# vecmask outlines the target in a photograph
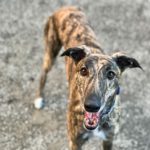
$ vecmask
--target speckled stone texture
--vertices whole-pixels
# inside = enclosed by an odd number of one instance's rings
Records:
[[[122,50],[129,55],[138,59],[145,72],[138,69],[127,70],[123,75],[121,82],[122,88],[121,92],[122,104],[122,110],[121,127],[119,135],[115,137],[114,146],[114,150],[150,150],[150,63],[150,0],[76,0],[0,0],[0,150],[68,150],[66,123],[67,95],[67,84],[65,74],[64,58],[58,57],[54,66],[48,77],[47,83],[45,88],[46,106],[42,111],[34,110],[33,103],[40,75],[43,55],[44,50],[43,33],[44,24],[47,18],[53,11],[62,6],[67,5],[73,5],[80,6],[85,12],[90,23],[95,31],[103,49],[108,53],[112,53],[116,50]],[[84,145],[84,150],[96,150],[100,149],[100,141],[94,138]]]

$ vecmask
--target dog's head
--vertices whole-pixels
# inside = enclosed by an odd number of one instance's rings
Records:
[[[82,99],[82,103],[84,104],[85,113],[84,124],[86,128],[91,130],[96,128],[103,114],[109,113],[113,105],[115,98],[115,97],[118,93],[119,87],[119,80],[123,71],[127,68],[133,68],[137,67],[141,68],[141,67],[137,61],[133,58],[129,57],[122,53],[116,53],[111,56],[106,55],[99,53],[91,53],[88,47],[84,46],[82,47],[70,48],[63,53],[62,56],[67,56],[71,57],[74,61],[76,65],[76,70],[74,75],[75,83],[80,94]]]

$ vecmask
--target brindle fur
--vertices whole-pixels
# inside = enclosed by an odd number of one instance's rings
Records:
[[[102,99],[102,97],[106,99],[107,92],[115,88],[119,85],[118,81],[120,77],[121,73],[119,68],[113,58],[121,54],[116,54],[112,57],[105,55],[99,45],[95,35],[93,31],[86,20],[85,16],[81,10],[75,7],[64,7],[57,11],[51,16],[49,18],[45,26],[44,32],[45,42],[45,53],[41,76],[39,89],[38,92],[37,97],[43,97],[43,89],[46,81],[46,77],[48,72],[51,68],[60,49],[61,49],[62,45],[66,51],[69,48],[78,47],[82,48],[86,53],[88,57],[82,60],[78,63],[71,58],[66,56],[66,71],[67,77],[69,84],[69,103],[67,116],[68,124],[68,133],[70,149],[73,150],[80,150],[85,141],[95,133],[85,130],[83,127],[83,121],[84,113],[83,104],[85,101],[86,97],[90,96],[91,93]],[[110,118],[106,118],[106,119],[97,129],[105,132],[106,139],[103,142],[103,150],[112,150],[112,143],[114,132],[114,127],[109,128]],[[116,80],[111,83],[104,78],[106,72],[108,68],[112,69],[117,75]],[[90,71],[88,78],[84,78],[80,76],[79,71],[83,65],[87,65]],[[119,118],[118,105],[113,111],[117,117],[115,118]],[[115,99],[114,92],[111,96]],[[118,119],[116,119],[115,126],[118,122]],[[112,83],[112,89],[109,87]]]

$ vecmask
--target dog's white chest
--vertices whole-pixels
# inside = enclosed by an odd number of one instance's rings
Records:
[[[98,137],[102,139],[102,140],[106,140],[107,139],[106,136],[105,132],[102,130],[98,130],[98,128],[97,128],[93,131],[93,135]]]

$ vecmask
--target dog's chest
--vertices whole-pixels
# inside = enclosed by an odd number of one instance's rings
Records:
[[[94,136],[95,137],[97,137],[101,139],[102,140],[107,140],[106,134],[104,130],[100,130],[97,128],[93,131],[84,133],[85,134],[81,137],[84,139],[87,139]]]
[[[93,136],[99,137],[100,139],[104,140],[108,139],[106,137],[106,134],[104,130],[99,130],[97,127],[93,132]]]

